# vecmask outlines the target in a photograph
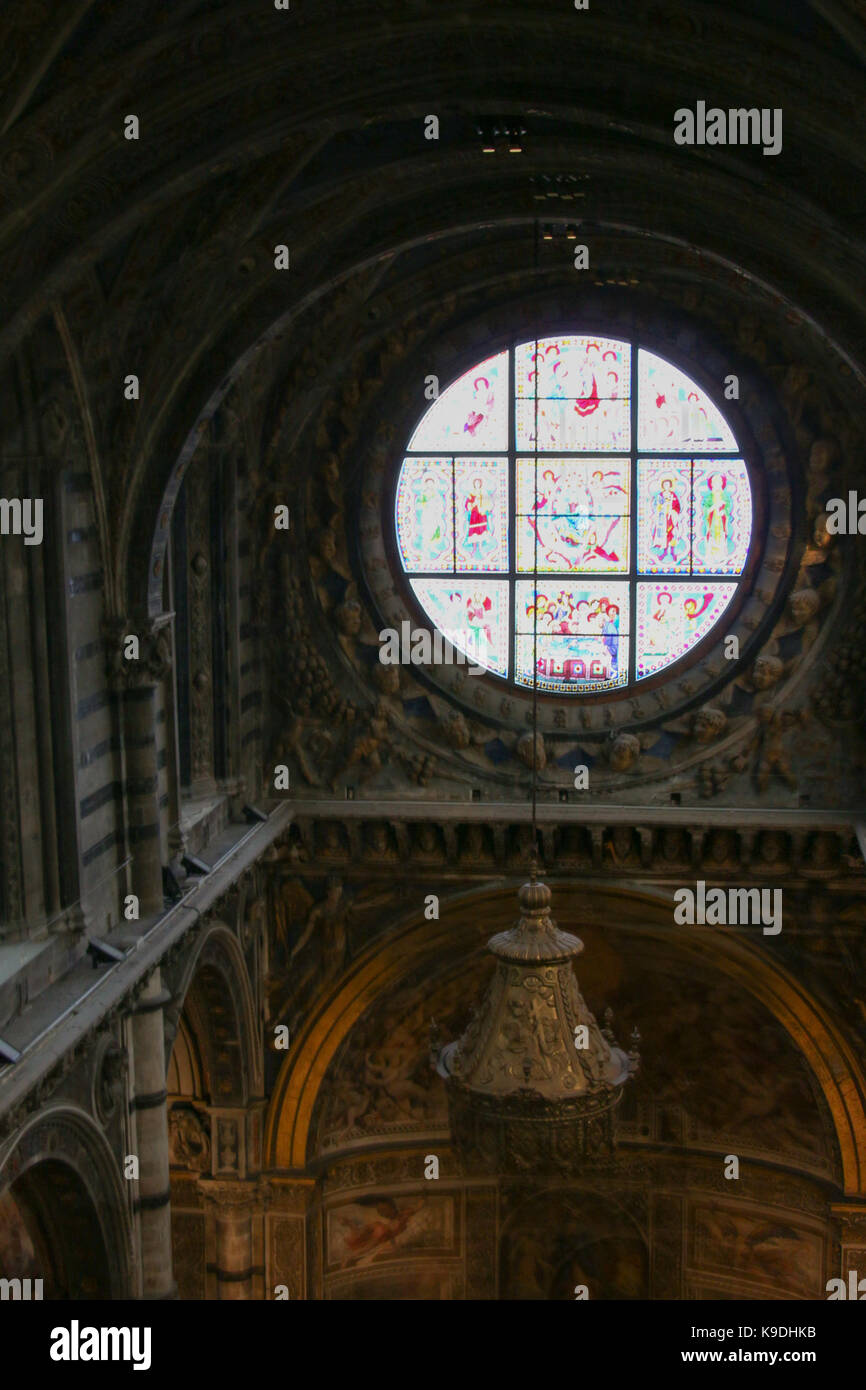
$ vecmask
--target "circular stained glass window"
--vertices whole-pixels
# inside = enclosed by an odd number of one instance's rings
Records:
[[[636,684],[678,661],[706,638],[735,598],[752,536],[752,499],[748,471],[730,426],[706,393],[678,367],[636,344],[591,336],[561,336],[521,343],[481,362],[450,385],[427,410],[409,440],[396,488],[395,521],[398,552],[416,598],[430,622],[458,652],[500,678],[550,694],[591,694]]]

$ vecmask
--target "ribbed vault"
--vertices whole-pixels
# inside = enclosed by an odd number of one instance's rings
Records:
[[[106,563],[116,608],[144,606],[147,584],[159,579],[161,520],[201,426],[235,378],[251,370],[273,416],[288,375],[315,342],[310,322],[333,315],[339,374],[371,329],[406,331],[405,304],[452,297],[458,316],[478,294],[501,298],[518,278],[574,285],[563,243],[534,256],[538,220],[579,221],[592,248],[595,278],[648,281],[656,294],[683,277],[744,301],[775,300],[780,316],[814,323],[855,377],[864,375],[866,336],[856,288],[863,278],[855,174],[864,161],[861,105],[847,97],[862,41],[862,16],[853,4],[732,5],[720,24],[716,7],[630,4],[578,13],[529,4],[436,6],[303,5],[279,13],[257,3],[125,8],[107,20],[86,4],[59,5],[47,47],[31,5],[10,6],[14,76],[7,96],[0,168],[8,209],[0,224],[5,276],[0,356],[45,352],[45,337],[72,379],[104,505]],[[785,112],[785,154],[774,160],[753,149],[683,149],[672,144],[673,110],[702,98],[731,106],[755,103]],[[524,126],[523,154],[484,156],[476,126],[510,120]],[[122,376],[134,370],[142,382],[142,402],[132,410],[122,396]],[[123,118],[132,111],[142,122],[139,141],[123,140]],[[274,272],[273,247],[290,246],[291,270]],[[439,140],[424,140],[424,118],[439,115]]]

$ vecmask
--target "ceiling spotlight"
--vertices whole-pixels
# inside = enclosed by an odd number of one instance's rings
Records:
[[[570,240],[575,240],[577,237],[577,227],[573,224],[569,224],[566,230],[566,237]]]
[[[173,904],[179,902],[183,896],[183,890],[177,876],[170,866],[162,866],[163,895]]]
[[[125,952],[96,937],[90,939],[87,949],[87,954],[91,957],[94,969],[101,965],[108,963],[116,963],[125,959]]]
[[[189,875],[194,875],[203,876],[211,872],[211,867],[199,858],[193,855],[182,855],[181,862],[183,867]]]
[[[542,230],[542,238],[547,241],[553,240],[553,229],[550,224],[546,224]]]

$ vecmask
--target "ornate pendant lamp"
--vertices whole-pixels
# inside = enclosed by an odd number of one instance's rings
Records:
[[[611,1155],[614,1147],[614,1111],[622,1096],[624,1083],[638,1069],[637,1032],[632,1035],[633,1049],[627,1054],[616,1045],[608,1023],[601,1029],[581,994],[572,963],[584,948],[580,939],[559,929],[550,915],[550,889],[533,877],[518,892],[521,914],[515,926],[490,938],[487,948],[496,959],[496,971],[481,1004],[460,1040],[440,1047],[435,1032],[431,1040],[434,1064],[446,1082],[452,1138],[466,1172],[574,1174],[586,1161]]]
[[[627,1055],[613,1040],[609,1012],[601,1029],[581,994],[572,963],[584,948],[578,937],[560,930],[550,915],[551,890],[537,879],[535,850],[530,881],[518,891],[521,915],[513,927],[492,937],[487,944],[497,966],[484,998],[460,1040],[441,1046],[435,1022],[431,1032],[431,1061],[446,1082],[452,1138],[466,1172],[489,1174],[572,1174],[589,1161],[610,1155],[614,1147],[614,1112],[623,1095],[623,1085],[639,1066],[637,1029],[632,1036],[633,1049]],[[536,846],[537,762],[537,632],[538,532],[535,528],[535,555],[532,826]],[[538,512],[538,390],[535,386],[535,516]]]

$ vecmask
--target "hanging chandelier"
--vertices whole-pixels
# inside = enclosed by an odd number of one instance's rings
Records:
[[[479,1008],[460,1039],[441,1047],[435,1023],[431,1037],[432,1062],[446,1083],[452,1139],[465,1171],[472,1173],[573,1173],[592,1160],[609,1156],[614,1150],[614,1112],[622,1097],[624,1084],[639,1065],[637,1029],[632,1036],[632,1050],[627,1053],[617,1046],[611,1031],[609,1010],[602,1029],[583,999],[572,963],[584,948],[580,939],[559,929],[550,914],[551,892],[533,877],[519,889],[520,916],[515,926],[492,937],[487,944],[497,967]]]

